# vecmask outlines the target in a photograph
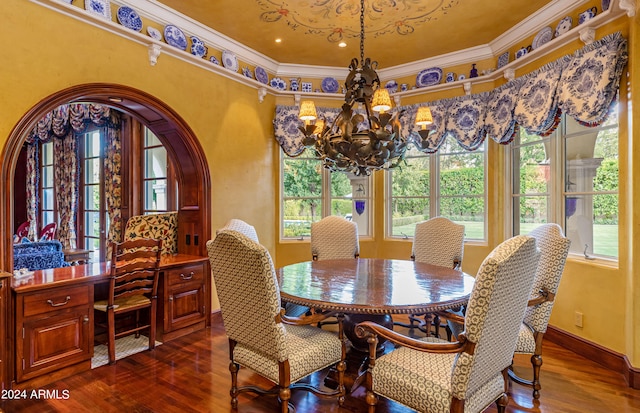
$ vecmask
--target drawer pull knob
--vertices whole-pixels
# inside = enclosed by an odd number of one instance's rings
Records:
[[[193,277],[195,272],[191,271],[188,276],[183,273],[180,274],[181,278],[184,280],[191,280]]]
[[[70,300],[71,298],[70,296],[66,296],[66,298],[64,302],[56,303],[49,299],[47,302],[51,307],[57,307],[66,305]]]

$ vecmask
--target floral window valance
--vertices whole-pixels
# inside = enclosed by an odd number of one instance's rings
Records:
[[[558,124],[562,111],[584,125],[595,126],[605,121],[616,97],[622,72],[627,62],[627,42],[619,32],[607,36],[582,48],[571,55],[565,56],[540,68],[533,72],[509,82],[492,91],[394,108],[404,112],[402,117],[403,133],[421,151],[428,153],[436,152],[447,137],[453,137],[465,150],[475,150],[488,137],[501,144],[508,144],[513,138],[518,124],[528,132],[546,136],[553,132]],[[278,105],[274,119],[275,137],[287,155],[297,157],[304,149],[302,142],[303,135],[297,128],[303,124],[298,118],[298,107]],[[419,106],[430,106],[434,121],[430,134],[423,139],[419,136],[414,125],[417,111]],[[318,116],[326,118],[329,123],[335,118],[340,109],[318,108]]]
[[[61,138],[66,136],[72,131],[75,133],[83,133],[87,128],[91,124],[101,127],[118,127],[120,123],[119,113],[106,106],[98,104],[79,104],[66,104],[59,106],[47,114],[39,121],[26,139],[27,143],[33,143],[37,141],[46,142],[55,137]]]

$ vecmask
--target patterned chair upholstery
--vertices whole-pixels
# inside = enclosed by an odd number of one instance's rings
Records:
[[[164,213],[134,216],[130,217],[127,222],[124,233],[123,240],[128,241],[139,239],[163,239],[162,250],[162,255],[175,254],[178,252],[178,212]]]
[[[435,265],[459,269],[461,266],[464,250],[464,237],[465,229],[464,225],[457,224],[446,217],[435,217],[430,219],[416,224],[415,232],[413,241],[411,258],[417,262],[423,262]],[[410,324],[406,324],[398,322],[393,323],[410,328],[414,328],[415,322],[419,323],[418,328],[427,332],[426,324],[431,324],[431,320],[429,315],[423,320],[419,320],[420,313],[409,316]],[[436,316],[433,321],[433,325],[435,328],[435,336],[439,338],[440,318]],[[448,339],[451,340],[451,330],[445,322],[442,327],[446,328]]]
[[[358,232],[356,223],[337,216],[328,216],[318,221],[311,224],[311,248],[313,260],[358,258],[359,254],[359,243]]]
[[[561,227],[555,223],[541,225],[528,234],[535,238],[541,254],[539,265],[536,274],[528,308],[525,313],[524,320],[521,326],[515,353],[520,354],[531,354],[531,361],[533,368],[533,380],[526,380],[518,376],[510,368],[509,375],[515,382],[533,387],[533,399],[538,399],[540,395],[540,368],[542,364],[542,342],[543,336],[546,331],[557,291],[563,272],[571,241],[563,235]]]
[[[346,343],[342,331],[342,320],[339,316],[339,334],[312,327],[308,324],[317,322],[325,316],[317,314],[308,318],[291,319],[284,315],[280,306],[280,292],[272,261],[267,249],[239,232],[231,230],[220,230],[214,240],[206,242],[221,309],[224,326],[229,339],[231,383],[231,406],[236,410],[238,394],[249,391],[258,393],[278,394],[282,412],[287,412],[292,389],[299,387],[322,397],[337,397],[341,405],[344,401],[345,389],[343,381],[345,366]],[[339,377],[337,390],[330,392],[314,388],[307,384],[293,384],[308,375],[336,363]],[[247,367],[276,384],[275,389],[265,390],[253,386],[237,387],[237,377],[240,366]]]
[[[239,219],[234,219],[229,220],[220,230],[226,230],[224,229],[233,230],[239,232],[246,236],[256,243],[259,243],[258,235],[254,227],[246,222]]]
[[[534,238],[527,236],[516,236],[500,244],[486,258],[479,269],[466,311],[465,331],[458,336],[458,341],[453,343],[431,337],[420,340],[409,338],[371,322],[365,322],[357,325],[356,332],[360,337],[370,336],[369,367],[367,374],[367,400],[370,412],[374,412],[378,394],[421,412],[481,412],[495,401],[499,412],[504,412],[507,402],[505,377],[512,360],[519,329],[533,282],[539,255]],[[401,347],[376,359],[377,336],[388,339]]]

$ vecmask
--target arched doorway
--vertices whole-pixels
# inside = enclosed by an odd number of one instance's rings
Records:
[[[178,251],[183,254],[206,255],[204,242],[211,234],[210,211],[210,178],[208,165],[201,146],[195,134],[183,119],[163,102],[145,92],[130,87],[114,84],[95,83],[74,86],[55,93],[45,98],[29,110],[12,130],[1,155],[2,161],[0,197],[3,201],[0,205],[0,232],[3,236],[0,246],[0,253],[3,257],[0,263],[1,268],[11,272],[13,262],[12,245],[13,223],[13,177],[21,147],[28,133],[45,114],[61,104],[72,102],[92,102],[111,106],[134,117],[154,132],[162,142],[176,166],[178,184],[180,188],[178,203]]]

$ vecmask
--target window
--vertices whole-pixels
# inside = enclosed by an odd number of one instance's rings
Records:
[[[412,147],[407,153],[405,165],[392,170],[389,174],[391,192],[388,205],[389,235],[395,237],[413,237],[415,230],[415,224],[436,216],[444,216],[458,223],[465,225],[465,239],[485,240],[485,197],[485,145],[474,151],[467,151],[461,148],[455,140],[447,138],[436,154],[425,154]]]
[[[41,144],[40,163],[40,224],[40,230],[50,223],[57,222],[57,215],[55,198],[54,179],[53,141]]]
[[[142,201],[142,214],[146,214],[162,212],[166,212],[174,209],[175,202],[172,202],[173,184],[173,180],[169,179],[170,174],[170,165],[167,160],[167,154],[166,149],[155,135],[148,129],[144,126],[143,131],[143,183],[144,193]]]
[[[109,219],[106,210],[104,191],[104,132],[101,128],[79,136],[81,175],[79,188],[79,206],[78,217],[79,223],[78,227],[79,243],[84,249],[91,250],[91,262],[105,261],[106,243],[106,228],[108,228]]]
[[[618,126],[617,113],[613,113],[605,123],[596,127],[588,127],[580,124],[570,117],[563,117],[560,126],[550,137],[541,137],[527,134],[521,129],[511,148],[511,160],[513,167],[511,204],[513,221],[512,234],[525,234],[542,223],[555,222],[562,226],[567,237],[571,239],[571,252],[589,257],[618,258],[618,181]]]
[[[323,168],[321,161],[315,158],[312,150],[306,149],[299,157],[290,157],[283,153],[281,165],[282,182],[281,229],[282,238],[299,238],[310,236],[311,223],[318,221],[327,215],[336,215],[357,222],[359,235],[369,235],[371,211],[370,186],[370,177],[362,177],[352,176],[339,172],[331,172]]]

